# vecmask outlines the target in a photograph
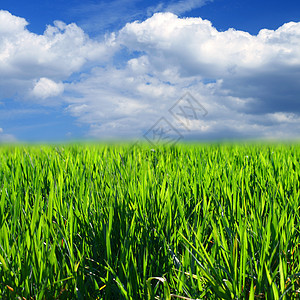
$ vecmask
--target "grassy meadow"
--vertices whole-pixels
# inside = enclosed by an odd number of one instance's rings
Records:
[[[205,145],[197,144],[170,146],[162,145],[153,150],[147,144],[132,146],[127,145],[0,146],[0,299],[225,299],[300,299],[300,215],[299,211],[300,187],[300,146],[296,144],[261,144],[243,145],[237,144]]]

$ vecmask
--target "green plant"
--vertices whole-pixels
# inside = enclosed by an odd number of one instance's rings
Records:
[[[300,276],[299,244],[300,150],[299,145],[241,145],[237,144],[209,145],[196,144],[172,146],[160,145],[154,152],[145,144],[132,147],[125,145],[0,146],[0,297],[4,299],[26,298],[41,299],[153,299],[172,299],[181,297],[185,299],[295,299],[299,298]]]

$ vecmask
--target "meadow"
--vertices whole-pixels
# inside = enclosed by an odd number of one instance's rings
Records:
[[[300,240],[299,225],[300,171],[300,146],[296,144],[197,144],[169,146],[162,145],[152,150],[148,145],[90,145],[0,146],[0,299],[225,299],[300,299]]]

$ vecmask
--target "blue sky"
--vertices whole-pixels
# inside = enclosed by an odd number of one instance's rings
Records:
[[[235,0],[140,1],[136,0],[92,1],[32,1],[2,0],[0,6],[0,141],[33,141],[42,142],[100,139],[140,138],[156,125],[169,131],[175,138],[178,132],[185,139],[209,140],[213,139],[298,139],[300,130],[300,1],[281,1]],[[198,115],[187,106],[193,102],[198,108]],[[169,109],[177,103],[178,113],[172,114]],[[205,116],[201,113],[201,106],[208,112]],[[182,114],[184,107],[191,112]],[[162,117],[167,123],[159,123]]]

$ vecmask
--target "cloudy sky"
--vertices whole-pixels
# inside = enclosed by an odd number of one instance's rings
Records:
[[[202,0],[158,1],[120,0],[104,1],[98,0],[78,1],[49,0],[43,1],[0,0],[0,141],[50,141],[95,140],[145,138],[151,142],[158,139],[175,140],[179,138],[198,140],[231,139],[298,139],[300,134],[300,2],[295,0],[278,1],[244,0]]]

